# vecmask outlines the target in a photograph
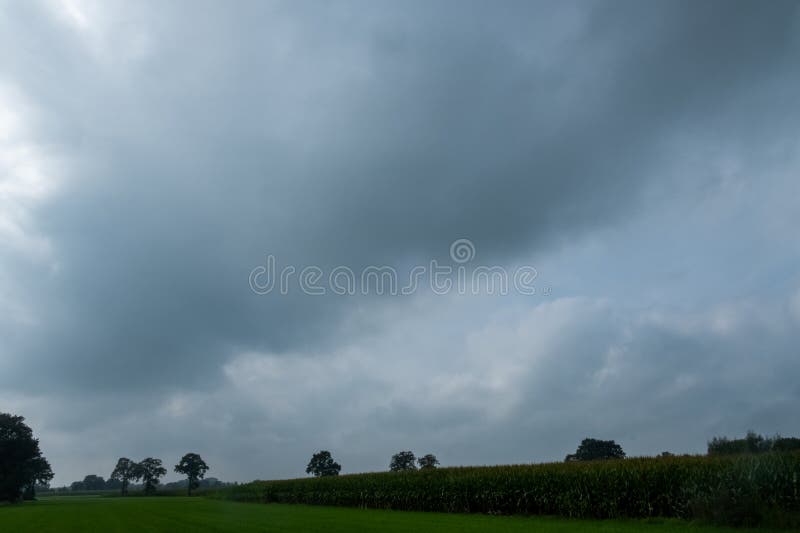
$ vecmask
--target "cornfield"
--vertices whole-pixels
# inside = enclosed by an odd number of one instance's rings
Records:
[[[645,458],[579,463],[557,463],[484,467],[462,467],[398,473],[387,472],[273,481],[258,481],[213,492],[211,497],[265,503],[294,503],[402,510],[502,514],[540,514],[587,518],[648,517],[691,517],[698,506],[714,506],[722,494],[729,500],[754,500],[771,509],[800,511],[800,453],[767,453],[769,454],[720,457],[695,456],[689,457]]]

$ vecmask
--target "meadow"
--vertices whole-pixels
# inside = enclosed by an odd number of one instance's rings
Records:
[[[574,532],[619,533],[745,533],[757,530],[724,528],[693,524],[685,521],[664,519],[634,520],[580,520],[545,517],[518,517],[389,511],[301,505],[271,504],[258,505],[194,497],[80,497],[43,497],[39,501],[0,507],[0,531],[27,532],[80,532],[93,531],[116,532],[180,531],[305,533],[322,532],[330,533],[360,531],[388,533],[413,531],[417,533],[436,532],[503,532],[570,533]]]

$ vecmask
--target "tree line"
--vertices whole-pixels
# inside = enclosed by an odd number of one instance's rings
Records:
[[[142,481],[145,494],[151,494],[155,492],[160,480],[167,472],[160,459],[148,457],[137,463],[125,457],[118,459],[116,466],[110,475],[110,479],[118,482],[123,496],[127,495],[130,482]],[[186,453],[174,467],[176,473],[184,474],[187,478],[187,491],[189,495],[199,486],[199,482],[210,468],[198,453]]]
[[[35,485],[36,493],[43,492],[114,491],[120,491],[122,484],[120,480],[111,478],[106,479],[102,476],[90,474],[85,476],[82,480],[77,480],[66,486],[60,487],[52,487],[45,485]],[[196,488],[202,489],[207,488],[221,488],[233,484],[224,482],[214,477],[206,477],[199,480]],[[167,490],[185,490],[188,486],[188,479],[166,483],[160,486]],[[129,490],[144,490],[144,485],[131,482],[128,487]]]
[[[0,500],[13,502],[23,499],[34,499],[37,485],[46,486],[54,476],[51,466],[42,453],[37,439],[23,417],[0,412]],[[154,493],[160,480],[167,472],[160,459],[149,457],[137,462],[124,457],[119,459],[110,477],[113,483],[118,483],[123,495],[127,494],[128,486],[133,481],[142,481],[145,493]],[[197,453],[186,453],[174,467],[174,471],[186,475],[188,493],[198,486],[199,482],[210,468]],[[84,478],[84,482],[97,487],[102,481],[104,489],[106,483],[99,476],[91,475]]]
[[[412,471],[418,468],[422,470],[435,468],[440,464],[435,455],[431,454],[418,458],[410,451],[402,451],[393,455],[390,460],[389,469],[394,472],[405,471]],[[331,453],[326,450],[322,450],[313,454],[306,468],[306,473],[310,474],[317,477],[332,476],[338,475],[341,469],[341,465],[333,460]]]
[[[160,479],[168,472],[160,459],[149,457],[137,462],[123,456],[118,459],[117,463],[108,480],[94,474],[86,475],[82,481],[73,481],[69,487],[70,491],[86,491],[119,490],[122,496],[128,495],[129,488],[136,486],[149,495],[155,493],[160,483]],[[203,479],[209,468],[201,456],[195,453],[186,453],[174,467],[174,471],[185,475],[186,479],[181,482],[166,483],[166,488],[186,488],[189,495],[202,485],[209,486],[221,486],[226,485],[215,478]],[[36,486],[38,491],[49,490],[48,486]],[[139,481],[141,485],[134,485]]]
[[[41,452],[38,439],[33,437],[32,429],[24,422],[24,417],[0,412],[0,501],[17,501],[21,499],[33,499],[37,486],[47,486],[53,475],[52,467]],[[82,482],[73,482],[73,490],[99,490],[111,488],[120,489],[122,495],[126,495],[131,484],[141,481],[145,494],[154,493],[161,479],[167,472],[160,459],[149,457],[137,462],[125,457],[120,457],[107,482],[101,476],[87,475]],[[750,430],[743,439],[729,439],[725,437],[714,437],[708,444],[708,455],[745,454],[754,454],[800,450],[800,438],[775,436],[767,438]],[[580,461],[613,460],[625,459],[626,455],[621,446],[614,441],[585,438],[573,454],[566,455],[565,462]],[[186,476],[186,487],[189,495],[198,487],[209,467],[197,453],[186,453],[174,467],[174,471]],[[396,472],[433,469],[440,465],[437,457],[431,453],[418,458],[410,451],[401,451],[391,457],[388,470]],[[323,450],[313,454],[306,468],[306,473],[316,476],[337,476],[341,470],[341,465],[335,461],[329,451]],[[661,457],[673,456],[670,452],[662,452]]]
[[[623,459],[627,456],[621,446],[613,440],[602,440],[590,438],[586,438],[581,443],[574,454],[566,455],[565,462]],[[391,456],[389,470],[393,472],[398,472],[435,469],[440,463],[435,454],[426,454],[418,459],[412,451],[401,451]],[[313,454],[305,472],[317,477],[338,475],[342,466],[334,460],[330,452],[325,449]]]
[[[730,439],[726,437],[714,437],[708,444],[708,455],[758,454],[775,451],[779,452],[800,450],[800,438],[790,437],[783,437],[779,435],[772,437],[767,437],[759,434],[751,430],[747,432],[746,436],[741,439]]]
[[[723,455],[791,451],[800,450],[800,438],[775,436],[766,437],[749,430],[743,439],[730,439],[726,437],[714,437],[708,444],[707,455]],[[612,440],[604,440],[592,438],[584,438],[574,453],[565,456],[565,462],[614,460],[625,459],[626,455],[621,445]],[[435,455],[427,454],[417,459],[412,451],[401,451],[391,457],[389,470],[395,472],[421,470],[436,468],[440,463]],[[330,452],[324,450],[314,454],[307,466],[306,473],[316,476],[334,476],[339,474],[342,465],[334,461]],[[658,457],[673,457],[673,453],[664,450]]]

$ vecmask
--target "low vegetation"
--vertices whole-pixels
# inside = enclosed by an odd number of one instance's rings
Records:
[[[437,468],[439,461],[433,453],[418,458],[409,450],[392,455],[388,472],[339,476],[341,466],[326,449],[313,454],[305,470],[312,478],[256,482],[219,489],[207,489],[219,484],[203,480],[209,467],[197,453],[185,453],[173,470],[187,477],[162,493],[172,494],[185,489],[189,495],[198,487],[217,500],[288,504],[305,504],[392,510],[503,515],[553,515],[572,518],[595,519],[689,518],[739,526],[771,524],[800,527],[800,438],[764,437],[751,431],[742,439],[714,438],[708,444],[707,456],[675,456],[667,451],[653,458],[627,458],[621,446],[612,440],[584,439],[574,454],[567,455],[563,463],[482,467]],[[0,413],[0,499],[13,503],[23,499],[34,499],[37,488],[46,489],[53,473],[23,417]],[[132,483],[142,480],[140,494],[153,495],[167,471],[160,459],[149,457],[137,462],[120,457],[108,481],[93,473],[72,484],[70,494],[115,492],[125,497]]]
[[[276,533],[349,533],[353,532],[404,533],[411,531],[418,533],[481,533],[499,531],[510,533],[654,533],[749,533],[749,530],[737,530],[697,525],[675,520],[619,521],[595,521],[548,518],[508,517],[430,513],[399,513],[387,511],[288,505],[252,505],[185,497],[153,498],[73,498],[48,498],[25,505],[0,507],[0,530],[18,533],[83,533],[89,531],[101,531],[105,533],[156,531],[210,531],[221,533],[271,532]]]
[[[247,502],[308,504],[415,511],[433,511],[463,513],[549,515],[582,518],[633,518],[656,517],[699,518],[740,525],[757,524],[769,517],[790,516],[800,510],[800,453],[772,453],[758,455],[669,457],[506,466],[445,468],[273,481],[258,481],[211,493],[214,497]]]

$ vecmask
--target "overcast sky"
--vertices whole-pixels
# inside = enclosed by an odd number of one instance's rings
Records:
[[[62,485],[92,473],[108,477],[118,457],[160,457],[170,468],[184,452],[199,452],[213,468],[208,474],[228,481],[301,476],[312,452],[328,448],[347,472],[385,470],[394,452],[436,453],[443,465],[561,461],[585,436],[617,440],[629,455],[703,452],[710,437],[755,431],[798,436],[800,391],[800,11],[798,2],[675,1],[487,2],[116,2],[0,0],[0,410],[26,416]],[[412,294],[308,295],[297,286],[258,295],[249,280],[270,254],[282,266],[363,269],[371,265],[393,267],[403,280],[416,264],[537,269],[534,294],[441,293],[422,283]],[[468,239],[475,254],[460,264],[448,252],[456,239]]]

